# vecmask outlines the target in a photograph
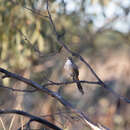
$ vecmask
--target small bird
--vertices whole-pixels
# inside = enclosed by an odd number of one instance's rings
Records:
[[[75,64],[72,58],[73,57],[68,57],[66,62],[65,63],[64,68],[68,75],[70,75],[73,79],[73,81],[79,81],[79,77],[78,79],[79,73],[78,66]],[[79,90],[83,95],[84,93],[84,92],[80,82],[78,82],[76,83]]]

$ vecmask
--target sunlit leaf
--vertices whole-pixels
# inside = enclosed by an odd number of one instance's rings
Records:
[[[77,36],[73,36],[72,38],[72,42],[75,43],[79,43],[80,42],[80,38]]]
[[[5,39],[2,44],[2,46],[1,59],[3,60],[7,57],[8,49],[8,43]]]
[[[10,83],[10,79],[8,78],[6,78],[1,81],[3,81],[3,85],[8,86]]]
[[[35,44],[33,43],[37,41],[35,40],[37,40],[39,36],[39,32],[36,30],[35,30],[32,35],[31,39],[31,43]]]
[[[38,40],[38,47],[40,51],[43,51],[45,46],[44,40],[42,36],[43,35],[39,35]]]

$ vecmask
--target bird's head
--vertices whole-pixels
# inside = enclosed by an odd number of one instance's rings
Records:
[[[67,59],[71,61],[72,61],[72,57],[70,55]]]

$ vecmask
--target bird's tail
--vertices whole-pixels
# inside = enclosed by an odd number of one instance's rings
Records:
[[[79,90],[83,95],[84,93],[84,92],[80,82],[78,82],[76,83]],[[77,76],[76,81],[79,81],[78,77]]]
[[[77,85],[79,90],[83,95],[84,93],[84,92],[80,82],[77,82]]]

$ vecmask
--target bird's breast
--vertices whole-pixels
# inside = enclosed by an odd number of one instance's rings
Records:
[[[67,60],[64,66],[65,71],[68,76],[71,76],[73,74],[73,70],[71,61],[69,60]]]

